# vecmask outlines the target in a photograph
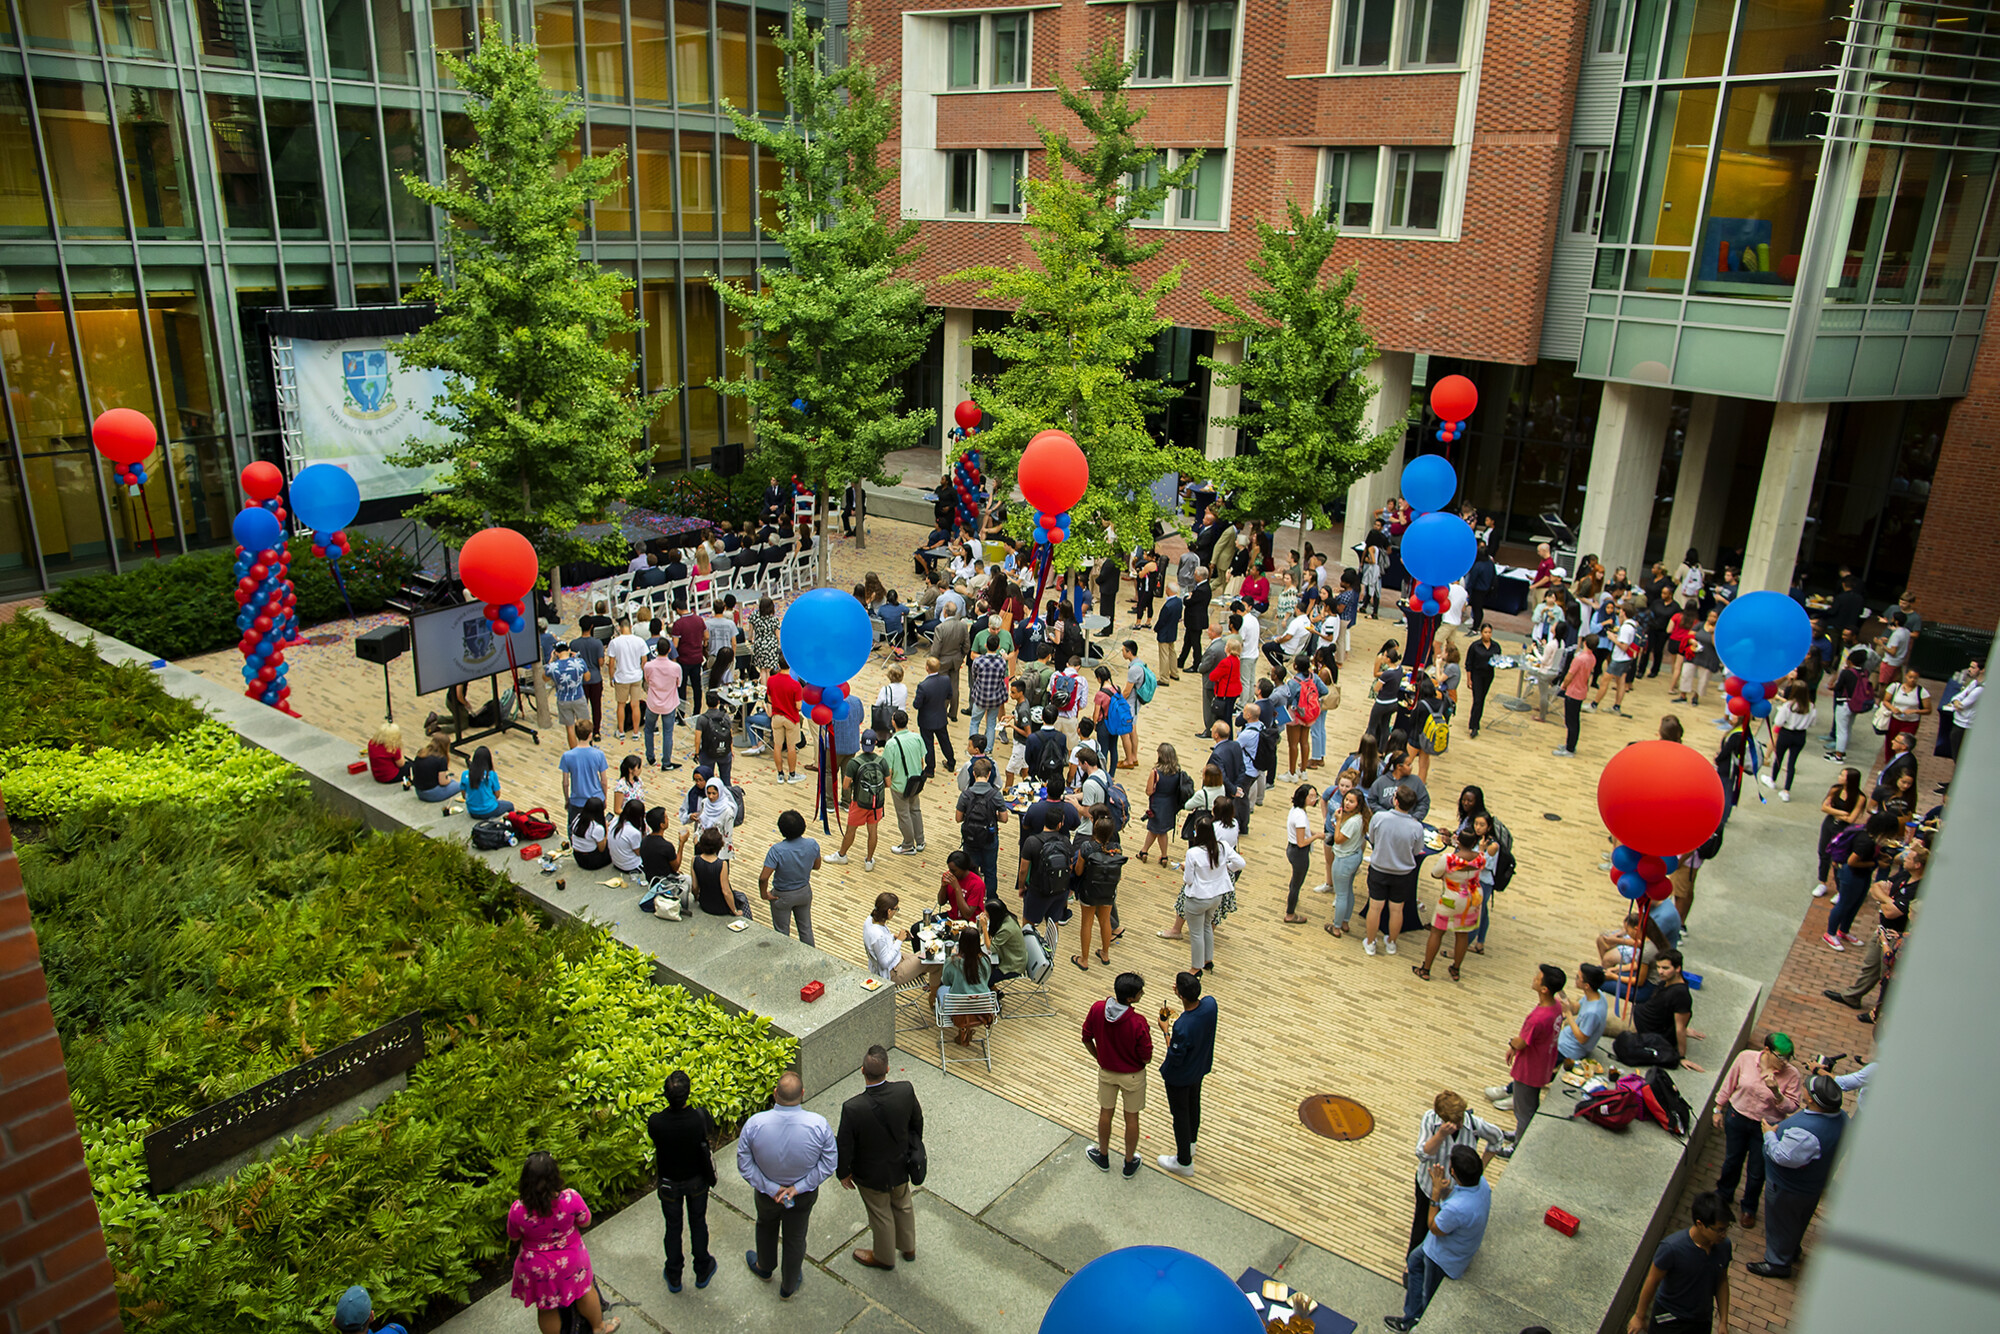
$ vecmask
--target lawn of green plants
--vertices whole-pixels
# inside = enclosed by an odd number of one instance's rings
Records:
[[[755,1019],[650,983],[651,963],[595,930],[554,925],[524,908],[509,883],[460,848],[409,832],[381,836],[315,807],[298,777],[276,758],[243,749],[137,668],[111,668],[28,617],[0,628],[0,779],[17,839],[94,1184],[129,1330],[324,1330],[345,1284],[366,1283],[380,1312],[407,1316],[460,1293],[508,1254],[502,1224],[522,1158],[547,1148],[592,1203],[622,1200],[649,1179],[643,1124],[667,1071],[680,1065],[725,1126],[761,1107],[793,1047]],[[413,1010],[423,1013],[427,1052],[402,1092],[355,1124],[293,1145],[221,1182],[153,1197],[146,1188],[144,1133]]]

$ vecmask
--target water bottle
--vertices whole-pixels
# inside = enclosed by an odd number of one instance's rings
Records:
[[[518,839],[515,834],[510,831],[507,836],[508,847],[512,848],[518,846]]]

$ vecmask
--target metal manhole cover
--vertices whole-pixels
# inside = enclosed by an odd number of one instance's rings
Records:
[[[1320,1094],[1306,1098],[1298,1107],[1300,1121],[1314,1133],[1330,1139],[1346,1141],[1357,1140],[1371,1133],[1374,1127],[1373,1115],[1357,1101],[1341,1095]]]

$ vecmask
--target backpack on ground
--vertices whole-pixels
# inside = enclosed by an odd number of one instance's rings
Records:
[[[1037,854],[1034,870],[1040,885],[1039,893],[1045,898],[1058,898],[1068,893],[1074,856],[1071,840],[1059,830],[1044,830],[1043,842]]]
[[[471,844],[476,850],[490,851],[507,847],[510,843],[511,826],[503,819],[480,820],[473,826],[470,837]]]
[[[538,807],[522,811],[507,812],[505,818],[517,837],[524,842],[532,842],[555,836],[557,826],[549,819],[547,809]]]
[[[1647,1083],[1640,1076],[1627,1074],[1621,1077],[1615,1084],[1584,1097],[1572,1113],[1572,1119],[1583,1119],[1612,1130],[1624,1130],[1638,1118],[1644,1109],[1643,1091]]]
[[[1300,723],[1309,726],[1322,715],[1322,703],[1316,673],[1308,670],[1300,680],[1295,714]]]
[[[1651,1118],[1676,1137],[1685,1137],[1691,1128],[1694,1114],[1692,1108],[1680,1092],[1666,1069],[1656,1066],[1649,1072],[1642,1087],[1642,1095],[1646,1112]]]
[[[1132,732],[1134,722],[1130,704],[1121,693],[1113,692],[1108,697],[1105,717],[1101,725],[1102,732],[1108,737],[1122,737]]]
[[[881,810],[884,806],[889,775],[888,764],[877,754],[865,754],[855,759],[856,770],[853,786],[853,804],[864,810]]]
[[[1136,697],[1141,704],[1150,703],[1154,698],[1158,685],[1157,675],[1149,665],[1142,665],[1142,676],[1135,688]]]
[[[1613,1046],[1615,1060],[1628,1067],[1657,1066],[1672,1068],[1680,1064],[1681,1056],[1672,1039],[1660,1034],[1642,1034],[1628,1030],[1615,1036]]]
[[[998,792],[988,783],[978,783],[968,789],[962,827],[964,841],[969,845],[986,846],[997,838],[997,819],[999,808]]]

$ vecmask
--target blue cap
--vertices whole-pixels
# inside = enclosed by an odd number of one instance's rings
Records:
[[[346,1289],[338,1301],[334,1318],[336,1328],[342,1330],[365,1330],[373,1311],[371,1299],[366,1289],[359,1285],[352,1285]]]

